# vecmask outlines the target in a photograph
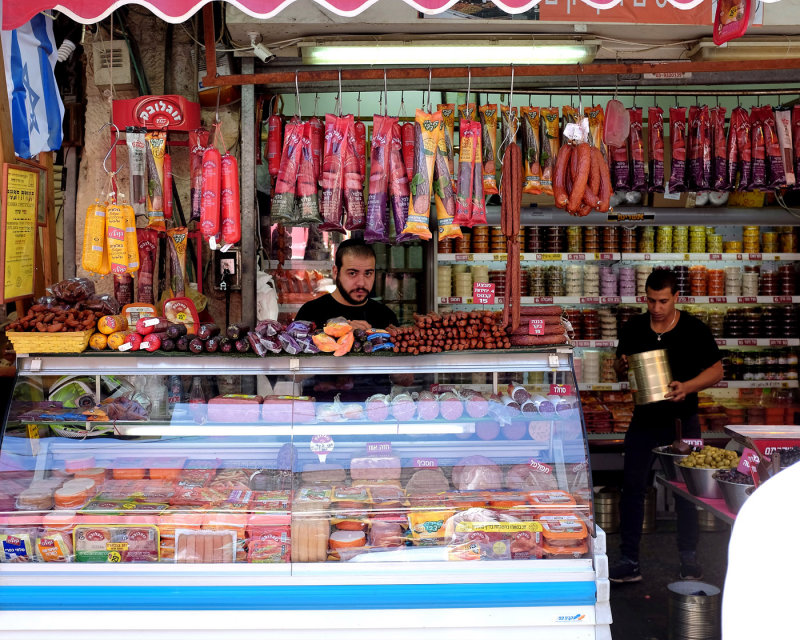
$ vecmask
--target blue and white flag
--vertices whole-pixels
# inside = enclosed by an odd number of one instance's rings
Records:
[[[19,157],[30,158],[43,151],[52,151],[60,148],[62,141],[62,122],[64,115],[64,108],[56,83],[54,72],[57,56],[51,18],[39,12],[27,24],[10,31],[2,31],[2,43],[9,103],[10,107],[15,151]]]

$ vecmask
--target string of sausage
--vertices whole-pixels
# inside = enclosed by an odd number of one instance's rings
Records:
[[[522,190],[523,186],[522,153],[519,145],[513,142],[506,148],[503,158],[501,181],[501,230],[506,238],[507,250],[506,281],[506,296],[504,300],[503,319],[503,326],[511,325],[512,331],[517,329],[520,323],[521,305],[520,251],[519,240]]]

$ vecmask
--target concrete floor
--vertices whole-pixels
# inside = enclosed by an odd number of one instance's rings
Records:
[[[679,566],[676,544],[674,520],[658,520],[655,532],[643,536],[640,552],[640,566],[643,577],[643,582],[611,586],[611,604],[613,623],[611,628],[613,640],[667,640],[669,623],[667,585],[678,580]],[[701,532],[698,555],[704,570],[703,581],[722,589],[727,565],[727,553],[731,527],[724,525],[724,530],[717,532]],[[619,557],[620,534],[607,534],[609,564],[613,565]]]

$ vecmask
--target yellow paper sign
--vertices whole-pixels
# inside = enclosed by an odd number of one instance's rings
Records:
[[[35,249],[37,225],[38,190],[38,172],[8,165],[4,183],[2,220],[3,235],[1,267],[3,271],[3,284],[2,299],[6,301],[33,295],[34,282]]]

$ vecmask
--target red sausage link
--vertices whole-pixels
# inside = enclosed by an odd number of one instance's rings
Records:
[[[172,185],[173,179],[170,154],[165,153],[163,162],[164,182],[163,186],[164,206],[164,211],[163,211],[165,219],[171,219],[173,212],[173,202]]]
[[[573,189],[569,197],[567,208],[570,213],[577,213],[582,202],[589,175],[591,162],[591,147],[586,143],[582,143],[577,147],[578,161],[578,171],[574,178]]]
[[[282,133],[282,120],[280,116],[276,114],[268,117],[268,128],[267,151],[268,169],[270,176],[276,177],[279,172],[283,138]]]
[[[568,201],[568,197],[566,189],[566,173],[573,147],[568,144],[564,144],[559,151],[557,157],[553,180],[553,190],[555,202],[555,206],[561,209],[565,209]]]
[[[238,167],[238,162],[234,156],[227,154],[221,158],[221,217],[222,237],[224,244],[234,244],[240,241],[241,237],[240,197]]]
[[[202,185],[200,226],[204,237],[209,238],[219,233],[220,209],[221,163],[220,151],[213,147],[204,150],[202,165]]]

